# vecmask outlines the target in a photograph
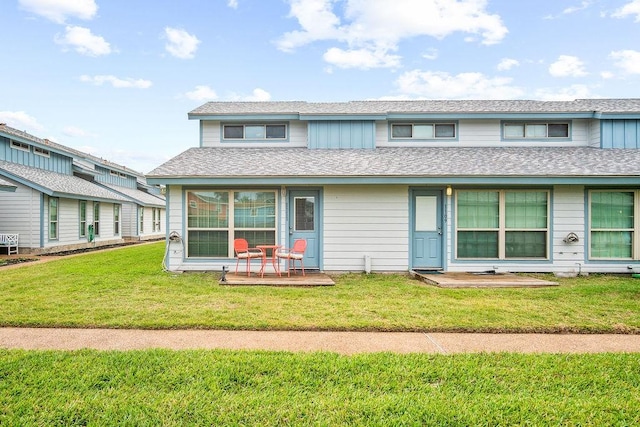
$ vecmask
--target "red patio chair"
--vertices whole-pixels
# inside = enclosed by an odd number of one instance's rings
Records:
[[[237,260],[235,273],[238,274],[238,266],[241,259],[246,261],[247,266],[246,267],[247,276],[250,277],[250,264],[251,260],[256,259],[260,261],[262,266],[263,251],[258,248],[250,248],[247,240],[242,238],[234,239],[234,250]]]
[[[276,257],[279,259],[283,259],[287,260],[287,269],[288,277],[290,277],[290,272],[292,268],[295,269],[295,262],[299,260],[301,267],[303,276],[305,276],[304,265],[303,260],[304,254],[306,250],[307,244],[306,240],[302,239],[297,239],[299,240],[295,240],[292,248],[287,248],[281,249],[276,252]]]

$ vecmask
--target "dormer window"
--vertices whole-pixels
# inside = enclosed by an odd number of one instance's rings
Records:
[[[507,122],[503,124],[503,135],[504,139],[544,139],[569,138],[569,123],[543,123],[539,122],[521,123]]]
[[[50,157],[50,153],[49,150],[37,147],[34,147],[33,150],[34,153],[41,156],[46,157]]]
[[[24,151],[30,151],[30,147],[29,144],[24,143],[12,140],[11,141],[11,148],[12,148]]]
[[[278,139],[282,140],[286,139],[286,124],[247,124],[235,125],[223,125],[223,139],[228,140],[269,140]]]
[[[434,139],[454,139],[456,136],[456,127],[454,123],[397,123],[391,124],[391,139],[431,140]]]

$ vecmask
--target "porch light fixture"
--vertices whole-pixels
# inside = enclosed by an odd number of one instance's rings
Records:
[[[451,196],[452,194],[452,188],[451,186],[447,186],[446,189],[446,194],[447,196]]]

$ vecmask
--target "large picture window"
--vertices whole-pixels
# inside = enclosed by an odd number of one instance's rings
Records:
[[[590,259],[640,259],[640,241],[637,233],[640,228],[640,191],[636,190],[626,191],[606,191],[592,190],[590,194]]]
[[[245,238],[251,247],[262,244],[275,244],[276,236],[276,191],[229,191],[193,190],[186,193],[187,224],[188,230],[187,237],[188,257],[216,257],[229,258],[233,257],[233,240],[237,238]]]
[[[457,259],[546,259],[548,255],[548,230],[549,226],[548,201],[549,191],[528,191],[506,190],[474,191],[457,191],[456,206]]]

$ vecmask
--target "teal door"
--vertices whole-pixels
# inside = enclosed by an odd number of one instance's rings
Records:
[[[319,214],[320,190],[291,190],[289,193],[289,214],[288,218],[289,236],[288,247],[292,246],[294,241],[298,239],[304,239],[308,242],[304,258],[304,263],[305,269],[320,269],[320,225],[321,223]]]
[[[411,251],[412,269],[438,269],[443,267],[443,237],[442,192],[431,190],[413,190],[411,200],[412,205],[411,222]]]

